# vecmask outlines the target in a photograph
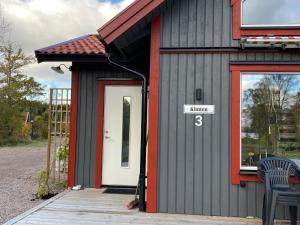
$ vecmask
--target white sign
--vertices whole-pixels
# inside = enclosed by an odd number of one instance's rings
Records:
[[[184,105],[184,114],[215,114],[215,105]]]

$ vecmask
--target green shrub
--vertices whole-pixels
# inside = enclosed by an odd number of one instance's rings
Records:
[[[69,149],[69,145],[68,141],[69,142],[67,137],[66,137],[63,144],[61,144],[58,150],[58,160],[61,161],[66,160],[68,159]]]
[[[44,198],[49,195],[49,188],[48,181],[47,170],[45,169],[41,171],[40,170],[37,174],[38,181],[37,196],[37,197],[41,199]]]

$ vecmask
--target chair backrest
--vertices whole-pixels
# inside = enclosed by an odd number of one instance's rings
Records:
[[[268,157],[270,158],[265,158],[259,161],[258,164],[258,175],[263,183],[265,180],[265,173],[268,173],[270,179],[270,183],[271,185],[278,184],[289,184],[289,178],[290,176],[295,174],[295,166],[293,162],[291,160],[283,158],[273,157]]]

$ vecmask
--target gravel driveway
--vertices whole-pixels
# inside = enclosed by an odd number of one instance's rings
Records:
[[[2,224],[6,221],[35,206],[43,201],[37,200],[32,201],[35,197],[37,181],[36,176],[37,172],[45,167],[46,163],[47,142],[40,142],[38,143],[34,143],[29,145],[12,147],[4,147],[0,148],[0,224]]]

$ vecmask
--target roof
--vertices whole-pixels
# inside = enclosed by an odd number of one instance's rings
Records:
[[[167,0],[135,0],[134,2],[116,16],[103,26],[97,30],[99,35],[94,34],[90,34],[67,41],[36,50],[35,53],[38,62],[47,61],[73,61],[75,58],[80,61],[83,56],[85,60],[89,60],[87,58],[103,56],[105,53],[105,48],[99,39],[103,40],[102,42],[106,44],[112,43],[113,41],[124,33],[150,13]]]
[[[110,44],[111,43],[117,38],[150,13],[164,2],[166,1],[164,0],[135,0],[134,2],[116,16],[107,23],[97,30],[102,39],[104,40],[106,44]]]
[[[102,55],[105,54],[105,48],[98,38],[98,35],[92,34],[88,35],[86,35],[60,43],[43,48],[35,51],[36,55],[39,54],[69,54],[67,55],[74,54],[91,54],[95,55],[100,54]]]

